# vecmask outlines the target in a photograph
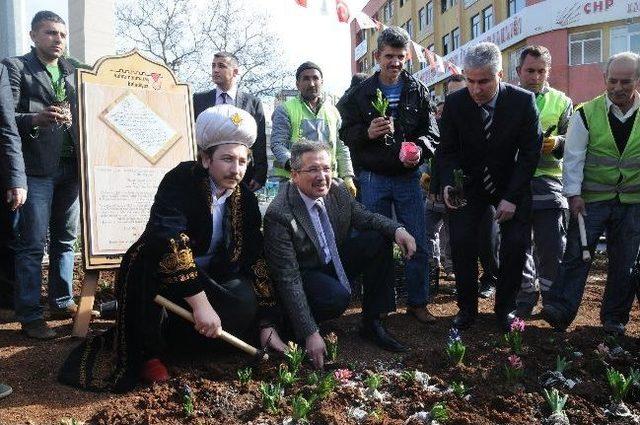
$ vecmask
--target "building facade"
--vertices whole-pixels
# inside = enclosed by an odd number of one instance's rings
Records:
[[[640,53],[640,0],[370,0],[363,11],[374,19],[388,26],[400,26],[408,31],[413,41],[462,68],[462,58],[466,48],[480,41],[491,41],[499,45],[503,53],[503,66],[504,80],[513,83],[517,81],[516,69],[520,52],[526,45],[537,44],[546,46],[552,54],[553,62],[549,80],[552,86],[567,93],[576,104],[592,98],[604,91],[603,65],[612,54],[628,50]],[[352,72],[372,72],[378,69],[374,59],[378,30],[359,30],[356,23],[351,22]],[[446,78],[450,75],[450,71],[432,70],[428,64],[417,62],[415,58],[407,64],[407,69],[428,86],[435,95],[442,95]]]

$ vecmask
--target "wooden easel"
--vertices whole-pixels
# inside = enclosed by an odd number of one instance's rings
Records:
[[[104,57],[97,61],[93,68],[76,70],[78,102],[80,200],[81,208],[83,265],[85,272],[79,305],[72,332],[74,337],[87,337],[100,271],[118,269],[122,256],[145,228],[139,217],[146,219],[156,187],[163,175],[182,161],[194,160],[196,156],[191,88],[186,84],[180,82],[167,66],[144,57],[136,50],[121,55]],[[100,193],[112,195],[100,197]]]

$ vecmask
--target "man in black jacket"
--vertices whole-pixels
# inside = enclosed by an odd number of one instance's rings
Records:
[[[201,112],[210,107],[221,104],[231,104],[250,113],[256,121],[258,128],[258,132],[256,141],[252,148],[252,160],[248,167],[243,181],[253,191],[259,190],[266,182],[268,167],[266,149],[266,126],[262,103],[257,97],[238,89],[237,83],[239,62],[236,56],[227,52],[219,52],[214,55],[212,63],[212,79],[217,88],[211,90],[194,94],[193,99],[195,120]]]
[[[384,30],[379,37],[376,58],[381,70],[360,84],[348,97],[344,105],[340,136],[350,149],[353,160],[360,167],[359,176],[362,203],[371,211],[391,217],[393,207],[398,220],[416,240],[417,250],[412,259],[406,262],[405,269],[408,297],[407,312],[426,324],[435,320],[426,308],[428,297],[428,287],[424,208],[419,182],[420,174],[418,167],[424,160],[432,155],[434,140],[438,138],[438,130],[430,110],[428,90],[402,68],[407,59],[410,39],[406,31],[397,27],[391,27]],[[377,99],[378,89],[389,103],[387,113],[383,114],[374,107],[373,102]],[[392,255],[390,243],[387,251]]]
[[[515,307],[515,299],[519,286],[527,248],[530,242],[531,224],[531,198],[530,183],[540,156],[542,138],[533,94],[517,87],[500,82],[502,63],[500,49],[493,43],[479,43],[468,50],[463,62],[468,87],[447,96],[440,124],[441,140],[439,151],[441,178],[445,202],[452,211],[450,217],[450,234],[460,311],[453,324],[462,329],[469,327],[475,320],[478,308],[477,291],[478,223],[490,204],[496,206],[495,220],[500,224],[501,239],[498,278],[496,286],[495,311],[499,326],[504,329],[508,326],[507,316]],[[464,207],[455,206],[451,196],[455,170],[462,170],[465,176],[464,193],[467,203]]]

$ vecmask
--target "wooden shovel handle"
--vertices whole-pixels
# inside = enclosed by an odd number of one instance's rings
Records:
[[[161,295],[157,295],[154,299],[155,302],[173,313],[190,322],[195,324],[193,314],[184,308],[174,303]],[[241,350],[253,356],[257,356],[260,352],[259,350],[236,337],[222,330],[219,338]],[[265,352],[262,357],[263,360],[268,360],[268,356]]]
[[[584,218],[582,213],[578,213],[578,223],[579,227],[580,239],[582,250],[582,255],[583,261],[590,261],[591,257],[587,243],[586,231],[585,227]]]

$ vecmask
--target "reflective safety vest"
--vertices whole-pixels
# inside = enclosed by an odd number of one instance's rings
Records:
[[[543,133],[555,124],[556,128],[550,135],[558,135],[558,127],[560,118],[572,101],[562,92],[549,87],[547,92],[540,96],[536,96],[536,104],[539,114],[540,125]],[[534,177],[543,176],[550,176],[560,179],[562,176],[562,160],[557,159],[552,153],[542,153]]]
[[[584,104],[583,108],[589,133],[582,186],[582,196],[586,202],[594,202],[610,200],[618,196],[621,203],[640,203],[640,113],[637,113],[629,138],[623,152],[619,152],[610,126],[605,94],[598,97]]]
[[[332,105],[326,101],[323,102],[317,114],[314,114],[307,104],[299,96],[283,103],[283,107],[289,118],[291,130],[289,148],[296,142],[301,139],[307,139],[313,141],[320,141],[328,144],[331,148],[332,161],[334,172],[337,172],[336,150],[338,135],[338,124],[340,120],[340,115],[337,109]],[[283,168],[284,164],[274,163],[273,175],[279,177],[290,178],[290,172]]]

